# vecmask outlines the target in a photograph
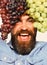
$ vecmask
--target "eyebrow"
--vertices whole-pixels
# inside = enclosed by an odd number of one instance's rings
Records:
[[[30,17],[26,20],[32,19],[33,21],[35,20],[31,17]]]
[[[35,22],[35,19],[31,17],[30,16],[27,20],[27,22],[30,18],[31,20],[31,22]]]

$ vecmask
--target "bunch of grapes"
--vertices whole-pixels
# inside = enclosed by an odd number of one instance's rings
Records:
[[[47,0],[26,0],[28,4],[28,6],[30,9],[26,12],[30,14],[30,16],[34,18],[35,19],[34,26],[38,28],[37,29],[41,32],[43,32],[47,31]]]
[[[2,39],[6,39],[8,34],[11,30],[12,29],[14,24],[17,22],[18,22],[18,17],[22,15],[28,8],[27,5],[26,0],[0,0],[0,12],[3,24],[1,25],[2,35],[1,34],[2,38]]]

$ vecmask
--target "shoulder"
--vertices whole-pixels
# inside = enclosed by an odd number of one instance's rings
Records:
[[[42,60],[44,62],[42,63],[46,65],[47,59],[47,42],[41,42],[43,41],[39,42],[39,46],[40,44],[37,54],[36,58],[38,55],[38,59]]]
[[[0,44],[5,43],[5,41],[0,38]]]
[[[37,41],[36,44],[35,48],[33,50],[30,55],[30,58],[32,58],[31,61],[33,60],[33,64],[34,62],[39,63],[37,65],[40,63],[40,65],[44,64],[42,65],[46,65],[47,59],[47,42]],[[42,63],[42,64],[41,64],[41,63]]]
[[[7,52],[7,45],[5,41],[0,38],[0,56],[5,53]]]
[[[3,47],[5,47],[6,43],[5,41],[0,38],[0,48]]]
[[[47,42],[39,41],[36,42],[36,47],[45,48],[47,48]]]
[[[42,58],[42,56],[46,58],[47,56],[47,42],[39,41],[41,42],[37,42],[36,46],[37,52],[38,50],[37,54],[41,56]]]
[[[4,40],[0,39],[0,53],[4,53],[2,52],[7,53],[8,53],[7,49],[8,50],[10,51],[10,47],[8,45]]]
[[[46,59],[47,55],[47,42],[39,41],[37,41],[35,47],[32,51],[31,54],[34,54],[35,56],[40,57],[38,58],[45,57]],[[37,55],[38,55],[39,56],[37,56]]]
[[[47,51],[47,42],[39,41],[37,41],[36,45],[36,49],[37,48],[41,49],[39,50],[45,52]]]
[[[9,46],[8,46],[4,40],[0,39],[0,64],[3,65],[10,65],[10,62],[12,64],[14,62],[15,58],[14,52],[13,54],[12,51]],[[11,59],[11,60],[10,61],[10,59]]]

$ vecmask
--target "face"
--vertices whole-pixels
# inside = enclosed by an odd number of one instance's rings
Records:
[[[37,31],[35,27],[34,29],[33,23],[34,25],[34,21],[33,18],[29,17],[29,15],[21,15],[23,16],[19,17],[17,22],[13,27],[12,31],[11,32],[11,38],[12,44],[14,48],[17,53],[25,55],[23,54],[29,54],[34,47],[36,42],[36,31]]]

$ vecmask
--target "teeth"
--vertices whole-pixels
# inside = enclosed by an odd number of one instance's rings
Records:
[[[19,34],[22,36],[27,36],[29,34]]]

